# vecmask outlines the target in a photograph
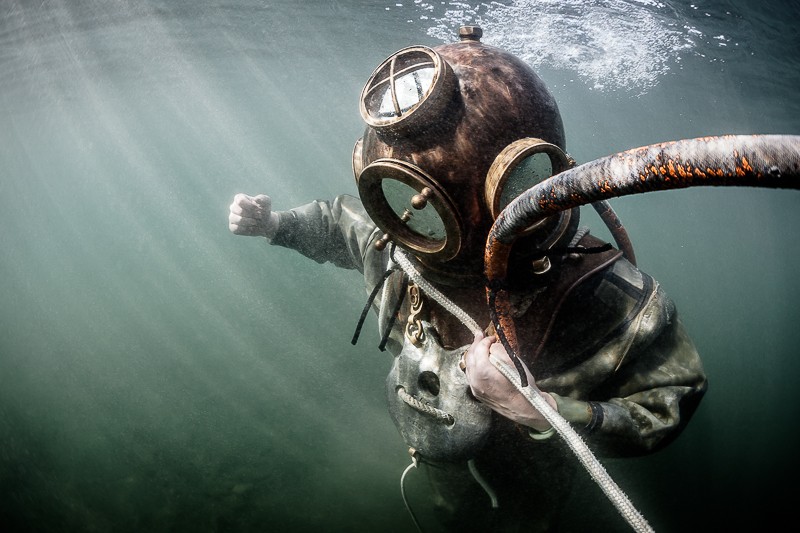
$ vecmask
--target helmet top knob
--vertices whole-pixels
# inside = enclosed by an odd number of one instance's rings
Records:
[[[461,26],[459,30],[459,37],[461,41],[479,41],[483,34],[482,28],[478,26]]]

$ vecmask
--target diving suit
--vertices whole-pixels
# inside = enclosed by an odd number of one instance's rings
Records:
[[[432,48],[417,45],[398,51],[376,69],[361,94],[361,113],[368,127],[353,149],[353,167],[360,197],[345,195],[279,212],[272,211],[269,196],[236,195],[228,218],[232,233],[267,237],[271,244],[293,249],[312,260],[362,272],[371,307],[377,314],[381,344],[395,356],[386,386],[389,411],[400,433],[430,478],[434,510],[444,527],[474,531],[550,531],[557,528],[559,512],[571,489],[577,463],[546,421],[532,407],[519,404],[517,393],[485,364],[490,354],[509,357],[491,325],[482,266],[485,237],[506,204],[522,191],[575,163],[568,155],[558,106],[542,81],[528,66],[512,55],[480,42],[481,28],[462,27],[459,42]],[[511,293],[509,312],[515,321],[520,351],[530,382],[601,457],[635,456],[654,452],[676,439],[691,417],[708,387],[701,360],[669,297],[654,279],[636,268],[625,254],[589,234],[579,223],[580,213],[575,207],[528,227],[514,245],[504,288]],[[453,312],[454,305],[487,330],[470,332]],[[429,296],[434,290],[446,296],[452,306]],[[413,274],[398,265],[410,262]]]

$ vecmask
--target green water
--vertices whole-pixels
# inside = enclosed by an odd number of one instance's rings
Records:
[[[227,209],[235,192],[269,193],[279,210],[354,190],[349,154],[363,127],[357,109],[359,91],[374,67],[395,50],[411,44],[438,45],[437,30],[477,20],[491,43],[493,22],[505,45],[524,48],[560,104],[571,154],[580,161],[659,141],[725,133],[800,133],[798,2],[771,2],[753,11],[746,2],[697,2],[691,5],[648,2],[534,2],[458,3],[342,1],[1,1],[0,8],[0,525],[18,531],[414,531],[398,489],[409,456],[385,409],[384,379],[392,361],[378,349],[372,316],[356,348],[349,342],[365,297],[359,274],[304,260],[292,252],[228,233]],[[640,267],[658,279],[672,296],[704,359],[711,388],[689,427],[672,446],[652,457],[604,462],[613,476],[658,531],[742,528],[792,516],[794,485],[800,474],[797,386],[800,381],[800,283],[796,278],[800,195],[795,191],[696,189],[623,198],[613,202],[636,246]],[[591,481],[583,480],[571,502],[566,531],[626,531],[626,526]],[[425,518],[427,493],[420,475],[408,478],[408,497]],[[612,22],[573,27],[567,8]],[[531,17],[514,27],[505,16],[511,8]],[[567,50],[570,34],[578,42],[593,37],[586,49]],[[557,50],[538,54],[542,36]],[[635,51],[637,60],[613,61]],[[603,233],[589,211],[585,220]]]

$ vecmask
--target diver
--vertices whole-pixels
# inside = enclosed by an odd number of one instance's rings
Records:
[[[229,228],[234,234],[264,237],[273,245],[291,248],[311,259],[363,272],[369,307],[378,314],[380,346],[394,355],[386,386],[389,411],[414,460],[427,474],[431,487],[431,506],[444,528],[472,531],[555,531],[578,465],[547,421],[498,370],[491,357],[512,363],[495,330],[487,305],[484,248],[489,230],[506,205],[523,191],[574,164],[568,154],[558,104],[536,73],[517,57],[481,42],[481,28],[462,26],[459,41],[434,47],[412,46],[398,51],[376,68],[362,91],[359,108],[367,128],[351,154],[359,198],[345,195],[276,213],[269,196],[237,194],[230,207]],[[708,387],[701,360],[669,297],[654,279],[637,269],[631,251],[614,248],[580,227],[580,210],[573,207],[527,227],[511,249],[504,289],[512,296],[505,311],[515,323],[520,358],[528,381],[601,457],[625,457],[655,452],[674,440],[687,424]],[[484,331],[470,331],[459,313],[472,318]]]

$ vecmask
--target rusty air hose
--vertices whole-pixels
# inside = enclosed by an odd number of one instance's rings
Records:
[[[652,191],[702,186],[740,186],[800,189],[800,136],[780,135],[707,137],[654,144],[597,159],[565,171],[526,191],[505,208],[493,225],[487,240],[485,252],[485,272],[487,279],[487,296],[491,317],[499,339],[506,349],[520,375],[521,387],[527,387],[528,380],[518,356],[519,350],[514,322],[511,315],[509,293],[504,287],[510,250],[515,240],[522,231],[544,218],[567,209],[616,197]]]

